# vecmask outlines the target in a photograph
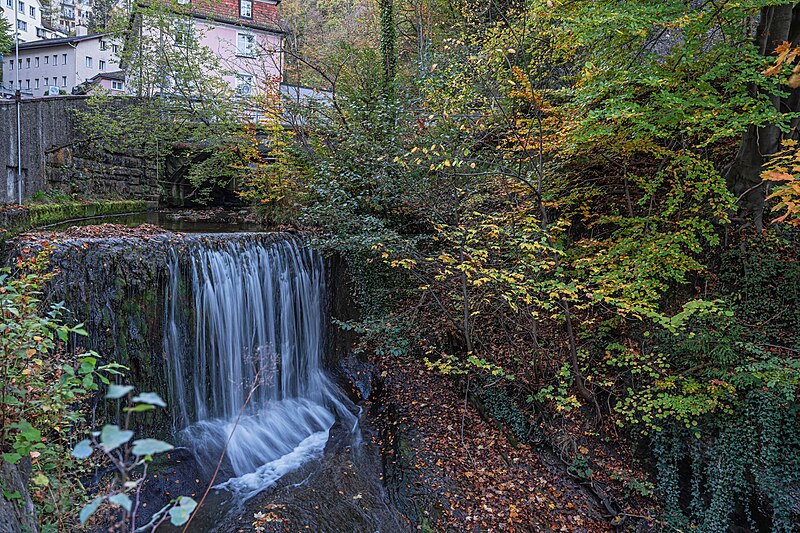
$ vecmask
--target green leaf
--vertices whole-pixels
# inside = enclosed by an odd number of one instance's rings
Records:
[[[19,462],[22,457],[20,454],[16,453],[4,453],[3,456],[4,461],[10,464],[15,464]]]
[[[190,518],[192,513],[197,506],[195,500],[189,497],[183,496],[178,499],[178,501],[175,506],[169,510],[170,520],[173,525],[178,526],[185,524]]]
[[[174,448],[171,444],[155,439],[141,439],[133,442],[132,453],[137,456],[143,456],[152,455],[165,452],[173,449]]]
[[[32,478],[33,483],[36,485],[41,486],[45,486],[49,485],[50,481],[48,477],[44,474],[40,472],[36,476]]]
[[[79,514],[79,517],[81,525],[85,524],[89,517],[97,510],[99,506],[102,502],[104,498],[103,497],[99,497],[94,500],[82,508]]]
[[[144,392],[137,396],[132,399],[134,403],[141,403],[153,405],[161,407],[166,407],[166,404],[158,394],[151,392]]]
[[[130,440],[133,436],[135,432],[128,430],[122,430],[116,425],[104,425],[100,434],[101,447],[107,452],[115,449]]]
[[[91,443],[88,439],[84,439],[77,444],[71,453],[72,456],[80,459],[84,459],[89,457],[93,453],[93,449]]]
[[[26,441],[31,442],[41,442],[41,431],[37,429],[32,426],[26,421],[22,420],[19,424],[20,434]]]
[[[121,398],[127,394],[135,388],[129,385],[123,385],[111,384],[106,395],[106,399],[117,399]]]
[[[18,500],[22,499],[22,496],[19,490],[15,490],[14,492],[8,492],[5,488],[1,490],[4,498],[9,501]]]
[[[155,406],[146,404],[139,404],[132,407],[128,407],[123,410],[126,412],[142,412],[150,410],[155,409]]]
[[[119,493],[112,496],[108,497],[109,502],[120,506],[124,508],[128,512],[130,512],[132,507],[132,502],[130,497],[123,493]]]

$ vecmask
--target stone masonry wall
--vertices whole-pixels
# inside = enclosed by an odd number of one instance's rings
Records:
[[[57,192],[82,198],[114,198],[148,200],[158,200],[157,170],[154,163],[134,154],[110,153],[96,149],[80,130],[75,110],[86,109],[86,96],[61,96],[43,98],[23,99],[20,104],[21,123],[22,181],[23,199],[28,200],[41,192]],[[12,100],[0,100],[0,204],[18,202],[16,102]]]

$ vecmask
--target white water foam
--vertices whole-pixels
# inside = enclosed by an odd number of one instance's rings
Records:
[[[207,472],[213,471],[224,449],[226,458],[222,470],[228,480],[218,485],[245,499],[273,485],[281,476],[322,455],[337,414],[356,430],[357,420],[344,405],[341,394],[323,370],[325,277],[323,263],[319,255],[290,239],[269,242],[263,239],[242,237],[225,240],[198,240],[188,261],[172,255],[166,305],[164,351],[168,358],[172,411],[182,440]]]

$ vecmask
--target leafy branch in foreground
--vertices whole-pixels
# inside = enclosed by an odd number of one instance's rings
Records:
[[[105,424],[100,431],[92,432],[90,438],[80,441],[72,451],[72,456],[78,459],[86,459],[96,452],[103,455],[113,466],[116,471],[116,477],[110,492],[96,497],[80,511],[79,520],[83,524],[106,502],[120,510],[120,517],[117,524],[123,531],[132,532],[153,531],[167,520],[174,526],[180,526],[188,521],[197,504],[192,498],[184,496],[177,497],[153,515],[147,524],[136,526],[141,504],[141,490],[147,478],[149,464],[155,455],[173,450],[173,445],[160,440],[148,438],[132,440],[135,432],[129,429],[131,415],[167,406],[157,393],[145,392],[132,396],[134,386],[111,384],[106,395],[109,400],[128,400],[129,405],[123,409],[125,415],[123,425]]]
[[[77,476],[81,473],[67,452],[74,432],[85,424],[86,416],[79,403],[97,390],[100,382],[108,384],[110,376],[118,375],[123,367],[115,363],[102,364],[100,356],[93,352],[73,354],[65,346],[71,335],[83,336],[87,334],[82,324],[71,326],[63,321],[62,316],[66,311],[62,303],[43,309],[42,289],[53,274],[46,272],[49,251],[46,247],[38,255],[18,263],[13,273],[10,269],[0,269],[0,450],[3,462],[13,465],[29,463],[32,468],[30,490],[42,531],[63,531],[71,528],[72,507],[82,488]],[[22,499],[16,491],[6,496],[12,500]]]

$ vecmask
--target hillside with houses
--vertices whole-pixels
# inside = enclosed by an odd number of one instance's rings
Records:
[[[3,56],[3,88],[7,97],[13,96],[18,89],[22,98],[65,94],[86,94],[99,86],[115,94],[136,94],[135,87],[127,89],[126,79],[136,74],[127,72],[123,50],[130,32],[164,30],[148,28],[148,22],[137,18],[127,19],[129,11],[122,5],[114,6],[113,16],[131,27],[112,26],[111,19],[102,27],[92,21],[91,2],[83,0],[78,4],[67,2],[44,8],[35,0],[18,2],[18,12],[10,6],[9,0],[3,15],[10,21],[16,20],[19,39],[11,51]],[[278,18],[277,1],[243,0],[222,2],[185,2],[174,5],[174,25],[183,37],[196,35],[198,46],[207,47],[226,68],[223,78],[237,92],[245,95],[268,82],[280,82],[283,64],[281,49],[283,34]],[[217,75],[206,71],[205,75]]]

